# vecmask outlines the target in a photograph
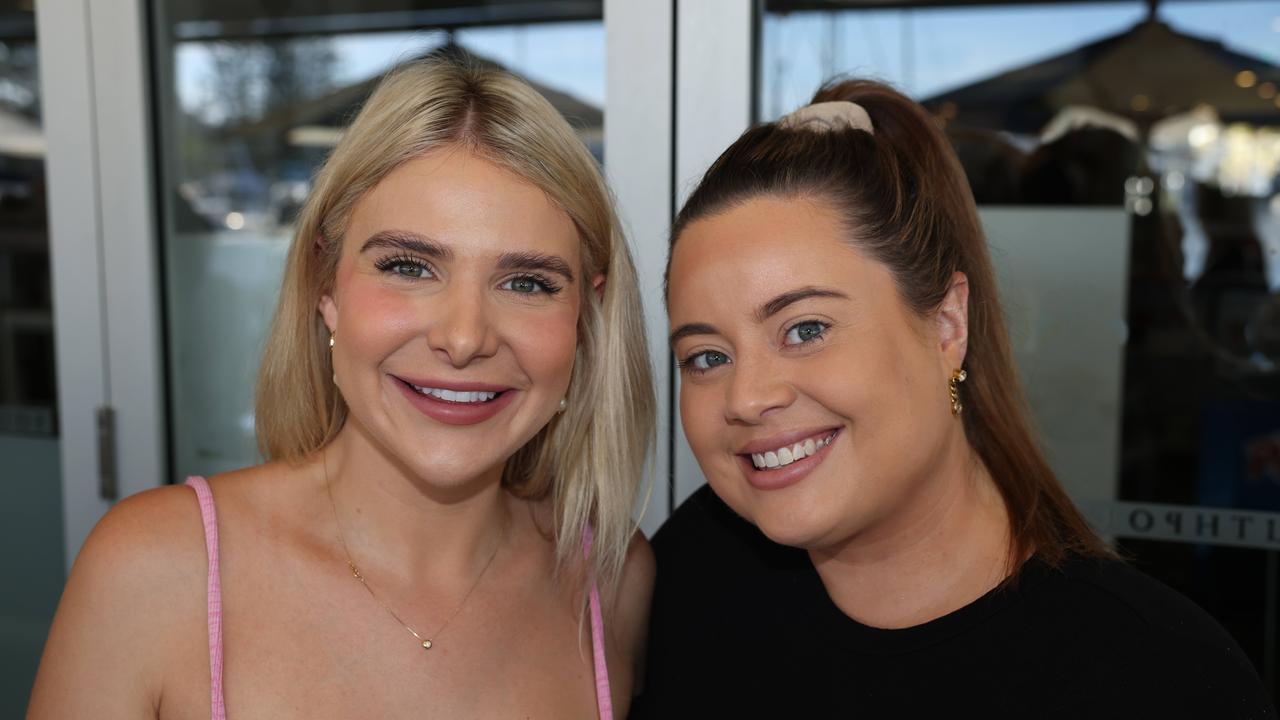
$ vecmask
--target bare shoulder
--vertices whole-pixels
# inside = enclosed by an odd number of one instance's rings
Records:
[[[187,487],[169,486],[146,491],[121,501],[104,516],[85,541],[72,568],[53,623],[32,696],[30,717],[78,716],[92,704],[93,714],[116,716],[153,714],[163,685],[168,656],[175,634],[204,612],[205,548],[200,514],[195,494]]]
[[[99,590],[110,589],[129,594],[142,595],[154,587],[192,573],[190,565],[199,564],[197,571],[202,575],[205,552],[203,527],[197,497],[190,488],[182,486],[165,486],[140,493],[119,502],[102,518],[86,540],[74,564],[68,584],[68,592],[77,583],[87,584]]]
[[[221,526],[224,514],[228,525],[250,525],[288,518],[315,489],[316,468],[312,459],[298,463],[271,462],[241,469],[211,477],[208,482],[215,498]]]

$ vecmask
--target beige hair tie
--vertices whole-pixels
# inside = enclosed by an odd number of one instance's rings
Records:
[[[825,132],[846,128],[864,131],[874,136],[873,125],[867,112],[862,106],[850,101],[826,101],[812,104],[798,109],[779,120],[778,127],[786,129],[801,129]]]

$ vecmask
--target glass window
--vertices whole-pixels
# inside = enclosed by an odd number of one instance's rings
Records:
[[[566,115],[598,159],[602,159],[604,80],[604,37],[601,2],[422,2],[402,0],[276,3],[271,12],[251,4],[188,0],[153,2],[159,118],[170,421],[175,477],[219,472],[256,463],[252,396],[257,367],[274,305],[294,217],[309,191],[312,175],[384,72],[398,62],[446,50],[467,53],[480,62],[502,66],[524,77]]]
[[[1277,623],[1280,559],[1280,130],[1280,7],[1261,1],[948,3],[879,3],[876,10],[852,9],[859,2],[766,1],[759,53],[758,108],[770,120],[802,105],[825,79],[844,73],[887,80],[921,102],[948,134],[968,175],[993,251],[1017,356],[1052,464],[1076,500],[1139,566],[1198,601],[1234,634],[1276,696],[1280,694]]]
[[[0,463],[0,548],[5,548],[5,577],[0,599],[0,711],[2,717],[24,717],[42,648],[64,582],[63,517],[56,400],[56,376],[49,237],[46,212],[45,141],[42,127],[37,43],[31,3],[0,2]]]
[[[31,12],[0,12],[0,433],[55,436],[54,408],[56,399],[51,281],[45,204],[44,139],[41,128],[36,46]]]

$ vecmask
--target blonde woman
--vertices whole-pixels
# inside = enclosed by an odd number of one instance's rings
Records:
[[[300,219],[260,377],[256,418],[265,465],[141,494],[113,508],[87,541],[71,574],[34,689],[30,717],[280,718],[505,717],[567,718],[625,716],[640,660],[653,572],[651,554],[630,516],[652,427],[653,401],[634,270],[597,167],[566,123],[542,97],[510,75],[432,59],[392,72],[366,104],[323,169]]]

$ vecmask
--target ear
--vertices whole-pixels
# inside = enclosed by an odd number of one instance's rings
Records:
[[[337,328],[338,308],[336,303],[330,294],[325,294],[321,298],[318,304],[318,309],[326,325],[331,333],[336,332]]]
[[[602,273],[597,275],[591,280],[592,288],[598,301],[602,301],[605,287],[606,280],[605,275]]]
[[[939,347],[943,361],[948,366],[943,369],[948,376],[953,371],[962,367],[967,353],[968,327],[968,307],[969,287],[966,275],[961,272],[955,272],[952,276],[945,296],[936,313]]]

